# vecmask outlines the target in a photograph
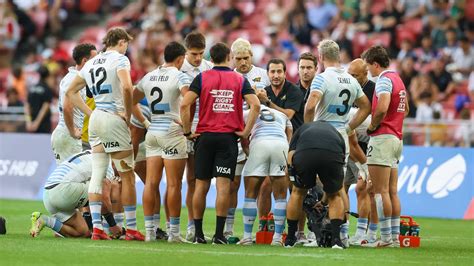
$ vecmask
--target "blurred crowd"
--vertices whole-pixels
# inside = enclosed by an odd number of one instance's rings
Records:
[[[474,0],[247,0],[140,0],[136,1],[116,0],[0,0],[0,48],[0,106],[21,105],[28,101],[28,91],[39,83],[38,69],[43,65],[50,71],[44,82],[52,92],[53,103],[57,93],[57,85],[71,63],[70,54],[76,42],[91,42],[101,48],[101,39],[109,27],[124,26],[134,37],[128,55],[132,63],[132,75],[134,82],[163,62],[162,53],[165,46],[170,40],[181,41],[187,33],[197,29],[205,35],[208,46],[219,41],[230,43],[239,37],[247,39],[252,43],[254,64],[264,67],[269,59],[276,57],[283,59],[287,64],[287,78],[291,81],[298,80],[297,57],[305,51],[317,52],[315,48],[320,40],[329,38],[338,42],[342,51],[342,64],[346,65],[366,48],[375,44],[382,44],[390,50],[393,67],[399,71],[408,90],[411,107],[409,116],[419,123],[428,122],[431,130],[430,144],[442,144],[463,145],[464,139],[456,139],[456,133],[444,122],[437,126],[437,121],[460,119],[472,122],[467,129],[472,136],[474,115]],[[75,27],[78,22],[89,14],[103,14],[105,27],[88,27],[78,32],[75,41],[64,40],[64,31]],[[448,141],[447,132],[453,132]],[[8,131],[0,125],[0,131]]]

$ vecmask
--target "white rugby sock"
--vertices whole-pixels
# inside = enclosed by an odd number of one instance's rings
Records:
[[[93,228],[97,228],[98,229],[103,230],[102,222],[101,217],[101,210],[102,202],[100,201],[90,201],[89,203],[90,211],[92,218]]]
[[[372,242],[376,241],[377,237],[377,234],[378,224],[374,223],[370,223],[368,227],[367,235],[370,242]]]
[[[391,228],[392,240],[398,240],[400,233],[400,216],[392,216],[391,219]]]
[[[154,231],[155,231],[154,220],[153,216],[144,216],[145,224],[146,235],[149,236],[153,235]]]
[[[348,237],[349,229],[349,220],[346,221],[346,222],[341,225],[340,234],[340,238],[343,239],[348,239],[349,235]]]
[[[53,230],[59,234],[61,227],[62,229],[63,223],[56,219],[56,218],[48,216],[41,216],[41,217],[45,223],[45,226],[52,229]]]
[[[160,227],[160,213],[156,213],[153,215],[153,219],[155,230],[156,232],[156,229]]]
[[[367,229],[368,225],[368,218],[358,218],[357,223],[357,227],[355,236],[357,237],[361,237],[366,234]]]
[[[273,240],[281,240],[281,234],[283,233],[285,220],[286,216],[286,210],[287,204],[286,199],[278,199],[276,200],[275,201],[274,215],[275,227],[275,232],[273,238]]]
[[[246,198],[245,198],[243,206],[243,213],[244,233],[244,238],[250,238],[252,237],[253,225],[255,221],[257,214],[257,204],[256,199]]]
[[[234,225],[235,213],[236,209],[234,208],[229,208],[226,220],[226,227],[225,232],[233,232]]]
[[[132,205],[128,205],[130,206],[124,206],[126,221],[126,223],[127,229],[136,230],[137,230],[136,217],[136,206]]]
[[[114,218],[117,224],[117,227],[118,225],[121,229],[123,227],[123,223],[125,215],[122,211],[121,213],[114,213]]]
[[[180,232],[180,217],[170,217],[170,235],[175,236],[179,236]]]

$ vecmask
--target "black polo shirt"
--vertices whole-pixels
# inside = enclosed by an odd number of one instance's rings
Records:
[[[271,85],[266,87],[265,88],[268,98],[275,104],[280,107],[284,109],[291,109],[295,111],[295,114],[291,120],[292,125],[294,131],[300,127],[304,122],[303,118],[303,114],[301,111],[301,107],[304,97],[304,96],[298,87],[289,81],[285,80],[285,82],[282,89],[278,95],[275,95],[272,89]]]
[[[364,86],[363,85],[363,89],[362,87],[364,93],[368,98],[371,104],[372,104],[372,100],[375,89],[375,83],[373,81],[369,80],[368,80]]]

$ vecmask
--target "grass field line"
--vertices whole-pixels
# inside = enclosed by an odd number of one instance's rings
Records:
[[[97,248],[104,249],[102,248],[115,249],[119,249],[130,250],[130,249],[142,251],[167,252],[165,253],[183,253],[187,254],[192,253],[202,254],[217,255],[228,255],[232,256],[239,255],[243,255],[243,252],[227,251],[219,250],[213,251],[197,249],[182,249],[178,250],[174,249],[168,249],[156,248],[133,246],[113,246],[91,245],[86,246],[92,248]],[[326,253],[322,254],[310,253],[290,253],[268,252],[261,253],[245,253],[245,256],[264,257],[270,256],[289,257],[296,257],[319,258],[323,258],[332,257],[335,259],[340,258],[340,253],[338,252],[331,254]],[[194,245],[190,244],[189,246]]]

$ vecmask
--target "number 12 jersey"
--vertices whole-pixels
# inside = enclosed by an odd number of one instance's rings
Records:
[[[100,53],[88,61],[81,70],[78,75],[85,80],[88,88],[92,92],[97,109],[116,113],[120,113],[124,112],[122,89],[120,83],[117,73],[120,70],[124,69],[130,71],[130,61],[126,56],[116,51],[108,51]]]

